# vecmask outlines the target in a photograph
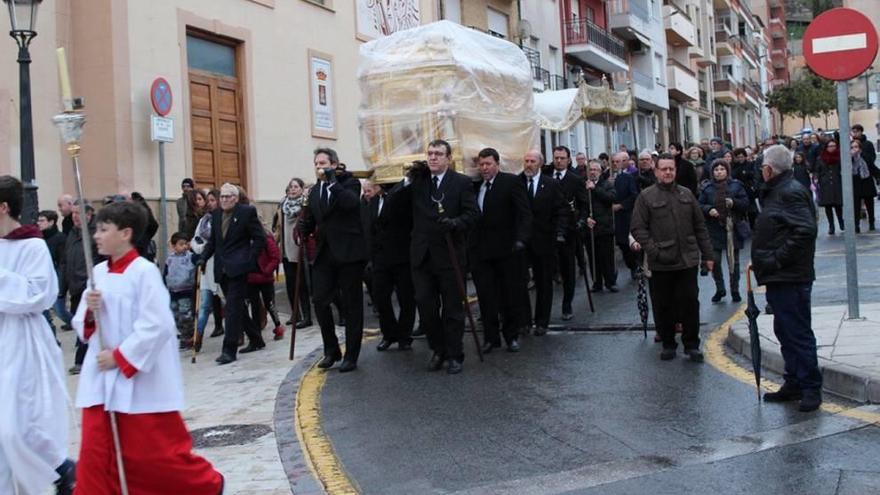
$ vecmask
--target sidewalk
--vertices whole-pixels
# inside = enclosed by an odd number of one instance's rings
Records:
[[[861,402],[880,403],[880,303],[860,305],[861,320],[847,320],[847,306],[821,306],[812,308],[812,323],[818,346],[819,365],[823,372],[824,390],[849,399]],[[784,365],[778,342],[773,331],[773,316],[764,314],[762,306],[762,313],[757,320],[761,342],[763,368],[782,374]],[[750,358],[750,343],[747,318],[743,317],[729,328],[726,344],[733,350]]]
[[[296,359],[291,362],[288,358],[290,328],[286,331],[284,340],[273,341],[269,326],[262,332],[267,344],[264,350],[248,354],[240,354],[236,362],[220,367],[213,361],[220,353],[222,337],[207,338],[195,364],[191,363],[191,351],[181,352],[180,356],[185,386],[186,408],[182,413],[189,430],[194,433],[195,451],[210,461],[226,478],[225,495],[286,495],[291,493],[291,483],[281,463],[275,429],[276,398],[280,385],[292,367],[322,343],[317,326],[297,331]],[[81,411],[72,409],[70,425],[70,453],[72,458],[78,458],[80,437]],[[58,334],[62,345],[66,368],[72,366],[73,356],[74,331]],[[68,391],[71,397],[75,399],[78,376],[68,376]],[[210,322],[204,335],[210,335],[214,328]],[[207,434],[198,435],[199,429],[212,428]],[[218,445],[213,447],[200,446],[208,443]],[[283,322],[289,315],[280,314]]]

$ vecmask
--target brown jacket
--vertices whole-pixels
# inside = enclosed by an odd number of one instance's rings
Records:
[[[632,235],[645,251],[650,269],[658,271],[675,271],[694,267],[700,265],[701,257],[704,261],[713,260],[712,247],[701,210],[692,193],[686,188],[681,186],[656,184],[642,191],[636,200],[632,217],[631,228]]]

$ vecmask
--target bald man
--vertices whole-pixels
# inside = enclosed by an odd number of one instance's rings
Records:
[[[545,158],[538,150],[532,150],[524,155],[523,171],[519,176],[525,185],[529,204],[532,214],[531,235],[526,243],[525,256],[527,266],[522,267],[524,280],[528,278],[528,266],[531,266],[536,290],[534,312],[530,311],[532,307],[525,284],[520,286],[522,303],[528,310],[528,321],[534,325],[536,337],[546,334],[549,324],[553,295],[553,286],[552,279],[555,261],[554,253],[557,242],[564,242],[570,216],[570,209],[564,198],[559,182],[541,173]]]
[[[74,198],[69,194],[62,194],[57,201],[58,210],[62,217],[61,226],[61,231],[66,235],[74,227],[73,223],[72,214],[74,210]]]

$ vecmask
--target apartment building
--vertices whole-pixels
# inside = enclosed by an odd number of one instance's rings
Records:
[[[688,102],[684,107],[684,120],[681,127],[683,142],[699,142],[705,139],[710,139],[716,135],[714,127],[714,112],[715,108],[714,93],[715,65],[717,61],[714,43],[715,12],[712,0],[687,0],[684,5],[689,17],[693,21],[696,37],[695,44],[687,49],[690,62],[690,67],[697,80],[698,96],[696,100]]]

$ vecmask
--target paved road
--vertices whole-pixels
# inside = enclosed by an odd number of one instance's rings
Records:
[[[700,365],[681,359],[661,363],[658,344],[642,339],[641,332],[586,332],[562,331],[524,339],[522,353],[493,352],[483,365],[477,361],[467,335],[465,373],[455,376],[425,371],[429,353],[424,342],[418,342],[414,351],[377,353],[372,344],[365,345],[357,374],[329,373],[321,397],[322,425],[351,481],[364,493],[582,493],[586,494],[679,493],[771,493],[852,494],[880,493],[880,428],[846,416],[822,411],[803,415],[792,406],[758,404],[753,385],[741,381],[708,362]],[[840,304],[846,301],[842,236],[828,239],[820,225],[814,305]],[[584,295],[578,292],[575,328],[599,325],[635,326],[638,322],[633,289],[624,282],[621,293],[596,295],[598,315],[586,318]],[[859,239],[862,300],[880,301],[880,290],[873,274],[880,270],[880,235],[863,234]],[[711,278],[701,278],[703,338],[736,312],[737,304],[708,304],[714,287]],[[868,417],[880,421],[873,408]]]

